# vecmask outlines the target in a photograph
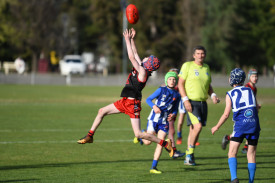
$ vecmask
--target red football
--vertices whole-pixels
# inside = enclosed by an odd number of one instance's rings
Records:
[[[136,24],[137,23],[139,19],[139,15],[138,10],[136,6],[132,4],[129,4],[126,9],[126,15],[128,22],[132,24]]]

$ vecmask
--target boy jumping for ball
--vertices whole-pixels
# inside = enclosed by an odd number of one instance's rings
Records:
[[[158,138],[164,140],[168,133],[169,129],[169,122],[173,120],[176,116],[179,103],[181,99],[179,92],[175,90],[175,85],[176,87],[178,80],[178,75],[174,72],[168,72],[165,76],[165,82],[166,86],[160,87],[150,96],[146,100],[147,104],[152,108],[151,112],[148,117],[147,128],[147,133],[154,135],[157,135]],[[163,173],[157,169],[157,164],[162,152],[162,148],[160,144],[157,144],[154,154],[152,165],[149,173],[158,174]],[[152,143],[148,140],[135,138],[133,143],[137,143],[140,141],[142,144],[149,145]],[[174,156],[170,153],[170,157]],[[152,101],[155,99],[154,104]]]
[[[237,153],[240,145],[245,137],[248,143],[248,148],[247,155],[248,165],[249,183],[253,183],[256,169],[256,149],[260,133],[260,127],[257,108],[257,102],[254,94],[251,88],[245,87],[243,85],[246,76],[243,70],[237,68],[231,71],[229,82],[233,89],[227,92],[226,97],[226,106],[224,112],[216,126],[211,129],[213,135],[225,122],[228,118],[232,108],[233,114],[233,118],[234,124],[232,136],[230,140],[229,150],[228,155],[228,162],[231,175],[231,183],[238,183],[239,181],[237,177]]]
[[[159,144],[160,146],[165,147],[171,154],[173,151],[170,140],[165,140],[158,138],[151,134],[141,132],[140,125],[140,119],[141,103],[142,95],[141,91],[145,86],[151,73],[159,68],[160,62],[158,58],[152,55],[150,57],[146,57],[141,61],[139,56],[135,44],[134,39],[136,32],[133,28],[130,30],[125,30],[123,34],[125,39],[129,58],[133,66],[132,70],[128,77],[126,84],[121,93],[121,97],[123,98],[100,109],[99,110],[90,130],[87,135],[83,138],[77,141],[80,144],[93,143],[93,137],[98,127],[101,123],[105,115],[124,113],[129,115],[134,133],[137,138],[149,140]]]

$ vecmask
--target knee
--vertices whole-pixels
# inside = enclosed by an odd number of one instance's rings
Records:
[[[232,152],[228,152],[228,158],[234,158],[232,157],[236,158],[236,153]]]
[[[202,125],[203,124],[199,123],[195,125],[194,124],[194,129],[199,132],[202,130]]]
[[[105,116],[106,114],[104,110],[104,108],[100,108],[97,113],[97,114],[101,116]]]
[[[135,137],[139,138],[143,138],[144,137],[143,132],[139,131],[135,132]]]

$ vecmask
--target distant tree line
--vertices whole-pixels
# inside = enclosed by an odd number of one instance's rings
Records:
[[[158,56],[162,60],[161,72],[165,72],[172,67],[180,68],[183,62],[192,60],[192,48],[197,45],[204,45],[207,50],[207,57],[206,62],[210,65],[212,72],[226,73],[234,67],[241,67],[246,69],[253,67],[265,74],[271,69],[275,62],[275,0],[175,0],[171,1],[163,0],[128,0],[126,4],[135,4],[139,11],[140,19],[136,25],[128,24],[128,28],[133,27],[137,30],[136,44],[141,57],[153,54]],[[48,58],[50,50],[55,50],[60,57],[69,54],[80,54],[84,52],[92,52],[97,56],[104,55],[108,57],[111,63],[109,70],[113,73],[122,73],[122,46],[123,16],[121,0],[0,0],[0,61],[13,60],[19,56],[23,57],[34,71],[36,69],[38,60],[42,53]]]

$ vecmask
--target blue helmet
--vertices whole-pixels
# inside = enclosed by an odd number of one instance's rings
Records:
[[[160,62],[158,58],[152,55],[151,55],[146,62],[143,63],[143,68],[144,66],[145,70],[149,71],[153,71],[157,70],[160,66]]]
[[[232,86],[236,84],[241,84],[242,86],[246,78],[246,74],[245,73],[242,69],[238,68],[236,68],[232,70],[230,74],[230,85]]]

